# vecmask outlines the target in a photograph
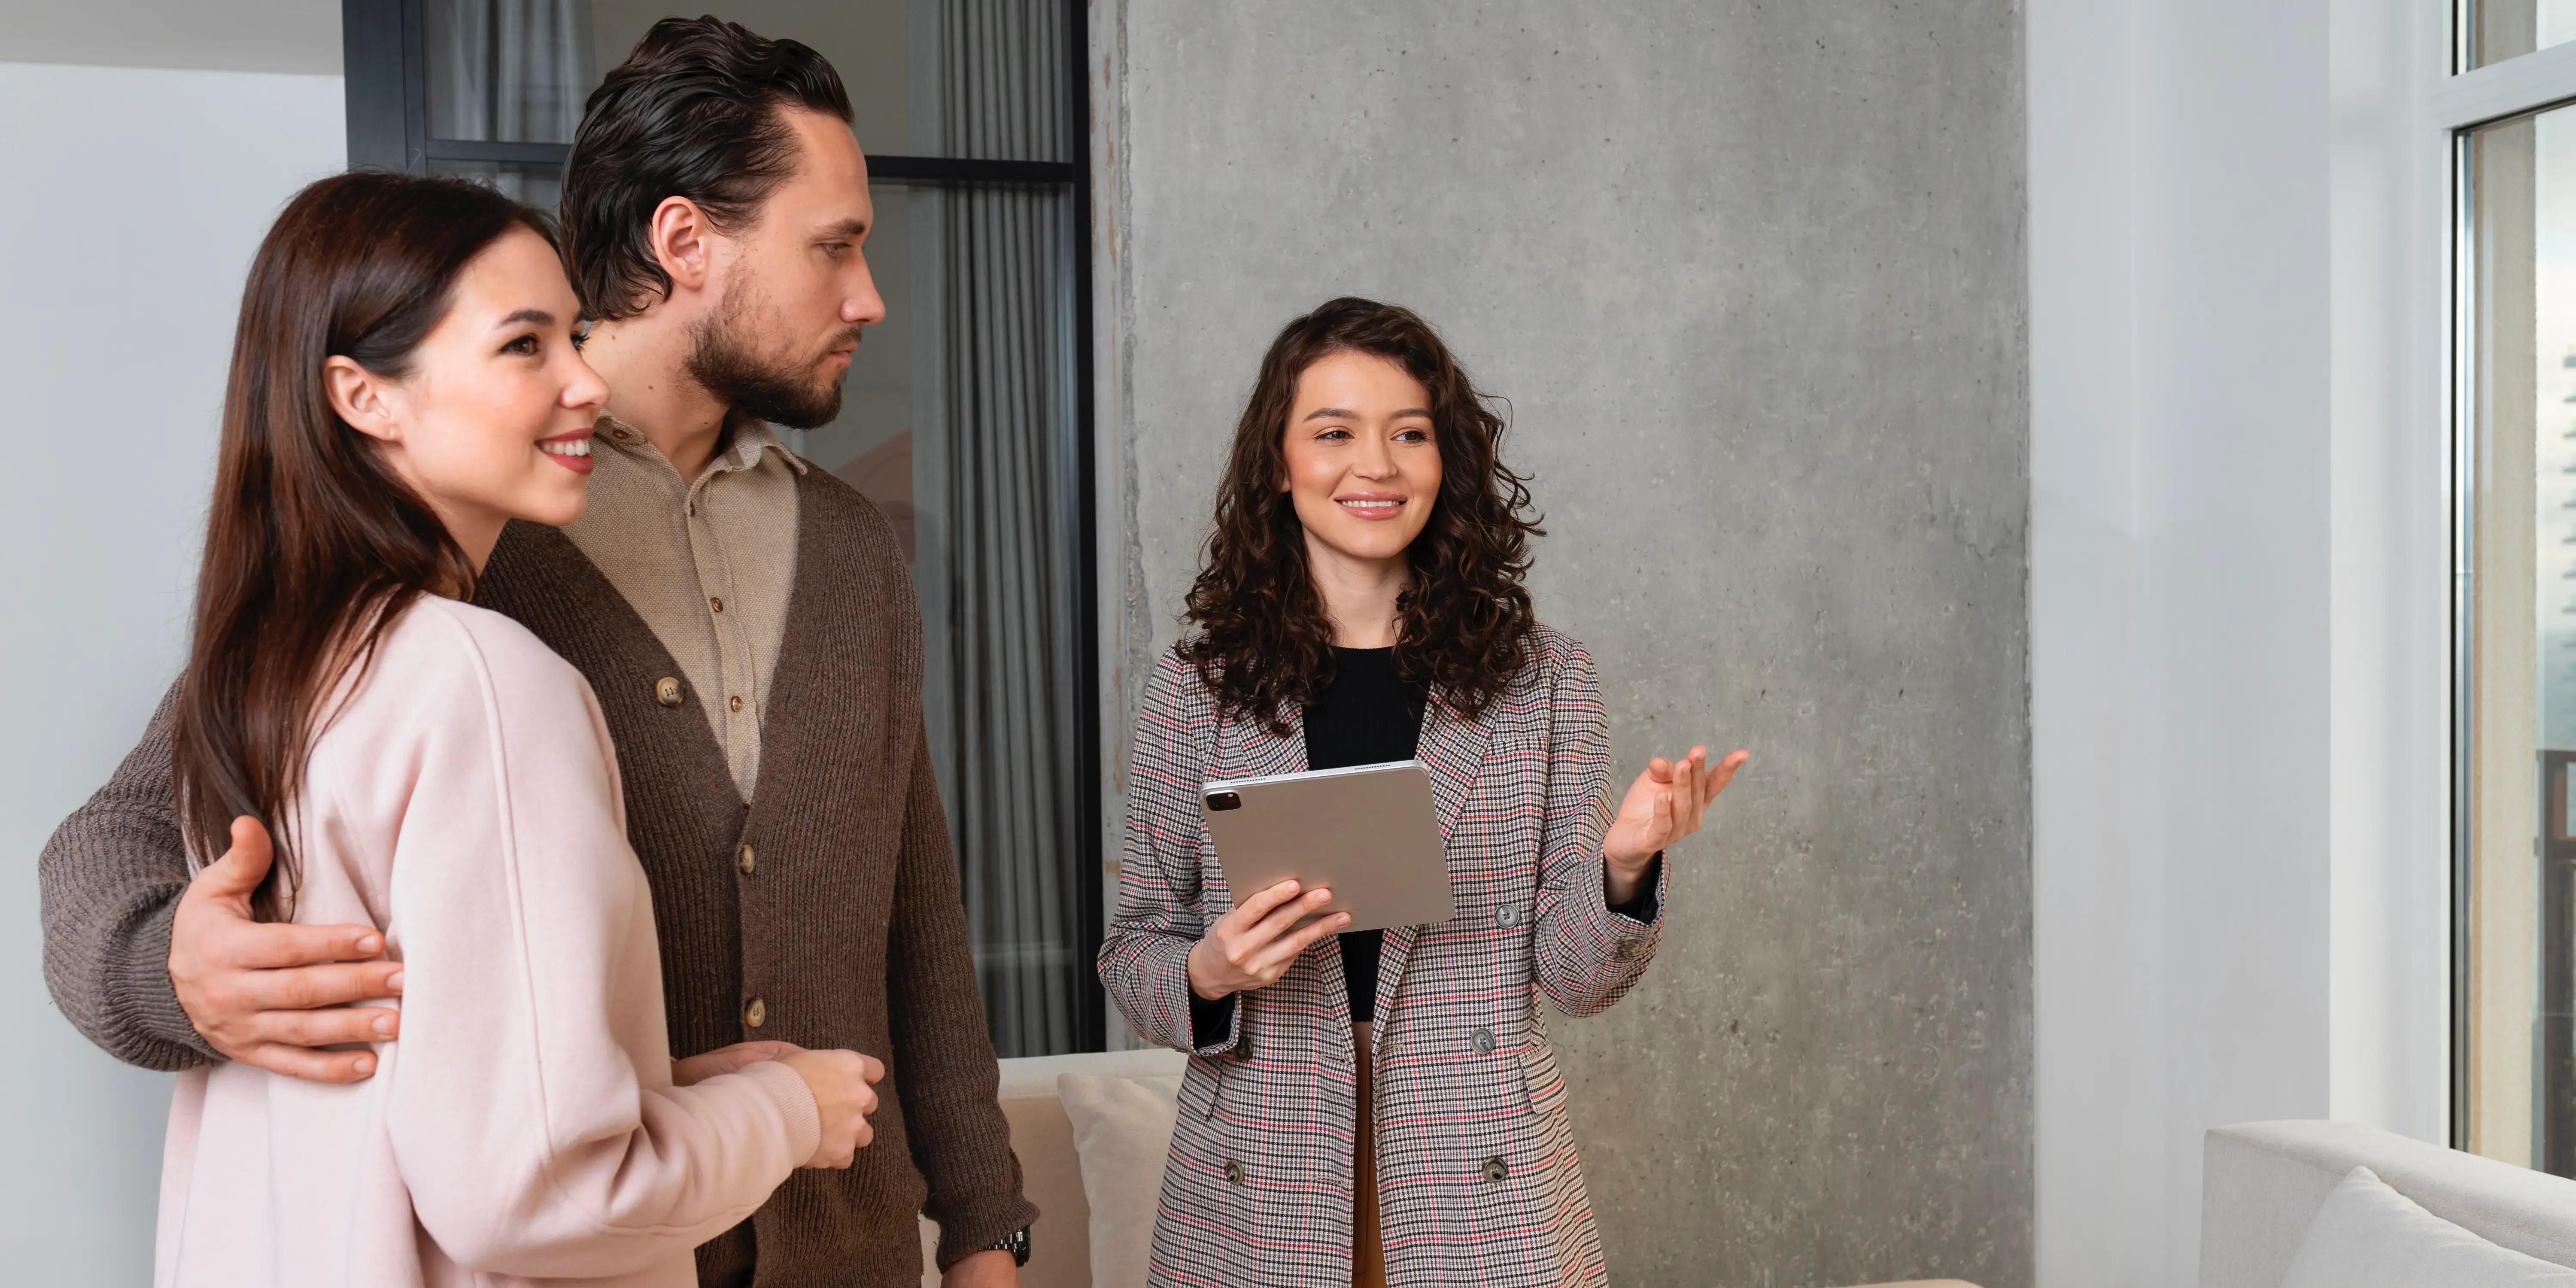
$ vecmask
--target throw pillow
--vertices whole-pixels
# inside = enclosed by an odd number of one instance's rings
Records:
[[[2576,1288],[2576,1272],[2495,1244],[2434,1215],[2385,1184],[2367,1167],[2355,1166],[2329,1196],[2312,1221],[2284,1279],[2284,1288]]]
[[[1058,1092],[1071,1126],[1091,1217],[1089,1236],[1094,1288],[1127,1288],[1144,1285],[1163,1174],[1175,1128],[1180,1076],[1125,1078],[1066,1073],[1058,1076]]]

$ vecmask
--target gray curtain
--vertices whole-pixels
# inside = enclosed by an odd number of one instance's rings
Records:
[[[1092,786],[1083,776],[1081,626],[1072,272],[1076,224],[1070,191],[1052,185],[915,189],[916,295],[923,433],[916,435],[917,490],[931,662],[925,696],[952,826],[986,1010],[997,1050],[1007,1057],[1075,1050],[1087,1000],[1097,993],[1076,866],[1084,862],[1079,803]],[[1014,160],[1060,160],[1065,152],[1066,9],[1058,0],[918,0],[914,38],[933,72],[916,101],[935,110],[915,115],[915,145],[945,155]]]
[[[424,9],[430,135],[435,138],[480,141],[570,143],[593,77],[589,0],[429,0]],[[552,210],[560,193],[560,178],[553,168],[452,161],[431,163],[432,172],[470,177],[525,203]]]
[[[429,75],[430,132],[433,137],[463,140],[568,143],[573,139],[591,79],[592,49],[588,0],[431,0],[423,12]]]

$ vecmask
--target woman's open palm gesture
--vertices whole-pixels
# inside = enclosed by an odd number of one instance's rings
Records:
[[[1711,766],[1706,746],[1695,746],[1679,763],[1657,756],[1630,786],[1604,839],[1604,857],[1613,868],[1628,873],[1641,872],[1656,854],[1699,830],[1707,809],[1749,758],[1749,751],[1738,749]]]

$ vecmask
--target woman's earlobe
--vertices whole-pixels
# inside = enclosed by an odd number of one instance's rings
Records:
[[[386,401],[381,378],[345,356],[334,355],[326,359],[322,373],[325,396],[335,416],[359,432],[383,441],[400,441],[399,425]]]

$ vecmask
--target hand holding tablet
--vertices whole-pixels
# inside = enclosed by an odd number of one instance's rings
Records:
[[[1256,893],[1223,915],[1187,955],[1188,974],[1193,992],[1207,1001],[1217,1001],[1233,993],[1257,990],[1275,982],[1307,947],[1347,926],[1351,918],[1345,912],[1313,917],[1332,897],[1328,888],[1300,893],[1301,885],[1292,878]]]
[[[1189,955],[1192,989],[1208,1001],[1273,983],[1306,947],[1333,933],[1446,921],[1454,906],[1430,781],[1418,761],[1408,761],[1205,783],[1200,802],[1229,889],[1237,895],[1237,907],[1220,918]]]

